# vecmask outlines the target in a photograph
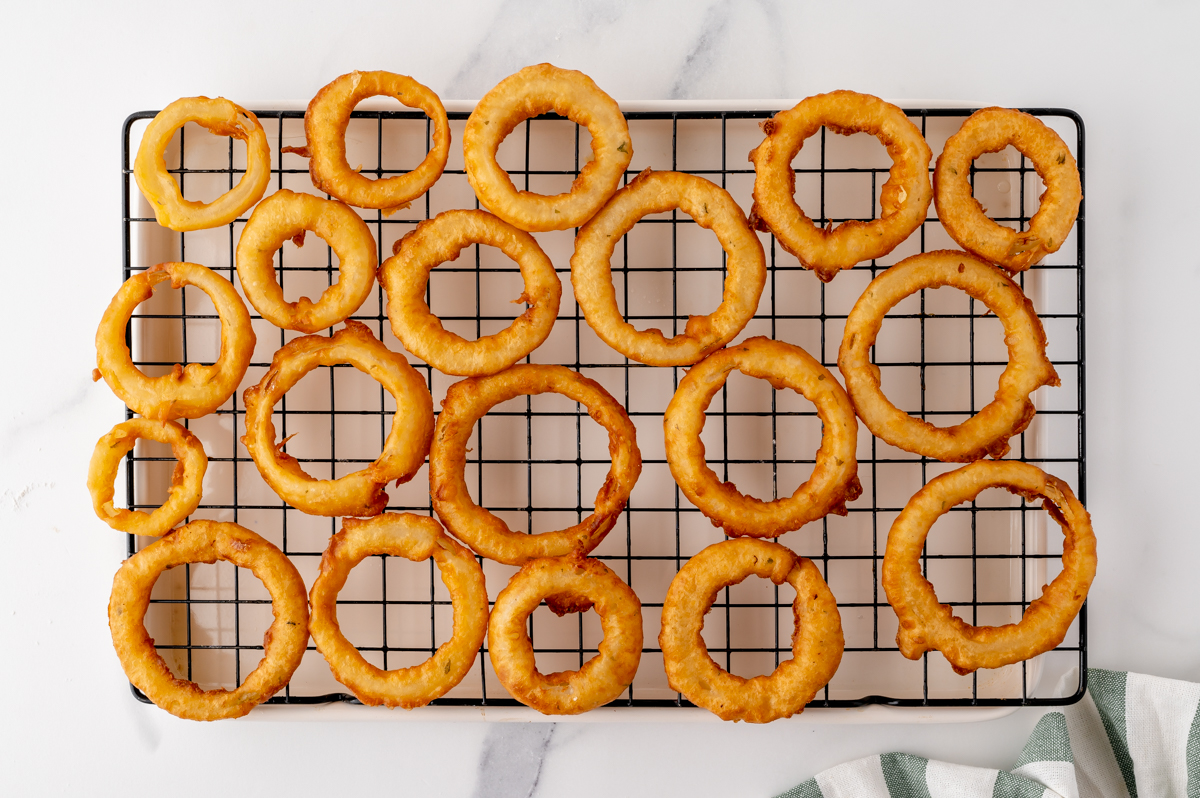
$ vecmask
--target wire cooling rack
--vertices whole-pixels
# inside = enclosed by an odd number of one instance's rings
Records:
[[[893,449],[860,426],[858,460],[864,492],[844,517],[830,517],[783,536],[781,542],[817,563],[838,599],[847,641],[842,667],[810,706],[992,706],[1066,704],[1083,696],[1086,667],[1086,606],[1061,646],[1029,662],[960,678],[936,652],[908,662],[895,647],[896,620],[878,581],[887,529],[908,498],[948,465]],[[630,583],[643,601],[646,645],[637,678],[615,706],[689,707],[666,683],[656,637],[663,598],[674,571],[692,554],[723,537],[681,494],[666,469],[660,417],[684,370],[631,363],[599,342],[572,301],[568,271],[574,231],[537,235],[565,284],[556,330],[529,361],[562,363],[599,381],[626,406],[638,429],[645,470],[619,523],[594,553]],[[476,498],[516,529],[543,531],[575,523],[584,516],[608,466],[605,435],[581,407],[556,396],[507,401],[482,419],[470,444],[468,474]],[[978,303],[949,288],[918,293],[889,313],[875,351],[885,391],[903,409],[939,424],[957,423],[989,401],[1007,358],[999,323]],[[940,520],[926,547],[925,572],[960,616],[978,625],[1014,622],[1060,567],[1061,536],[1043,512],[1001,491],[989,491]],[[156,586],[146,624],[176,674],[208,687],[238,684],[262,656],[261,636],[271,621],[269,596],[256,580],[222,563],[181,567],[164,575]],[[1017,278],[1040,311],[1063,387],[1038,391],[1035,424],[1014,440],[1011,454],[1065,478],[1086,503],[1084,440],[1084,212],[1081,206],[1076,228],[1060,252]],[[239,522],[281,546],[310,585],[337,519],[313,518],[286,506],[263,483],[239,438],[245,431],[241,391],[260,380],[275,349],[297,336],[266,323],[251,310],[259,344],[240,391],[212,416],[184,423],[203,441],[210,460],[203,502],[194,516]],[[787,495],[808,476],[820,437],[820,421],[806,400],[735,373],[710,407],[704,437],[711,467],[760,498]],[[679,332],[691,313],[708,313],[720,299],[725,257],[712,234],[675,211],[639,221],[614,255],[613,272],[623,310],[634,325]],[[356,567],[339,601],[339,616],[352,641],[379,667],[394,668],[422,662],[451,632],[450,600],[432,565],[376,556]],[[374,460],[391,423],[392,398],[351,367],[320,368],[282,399],[274,420],[283,437],[301,431],[288,449],[316,477],[341,476]],[[741,336],[762,335],[800,344],[834,371],[845,316],[871,277],[915,252],[954,247],[929,208],[930,220],[884,260],[865,262],[824,285],[763,233],[770,273],[757,316]],[[762,139],[757,125],[773,111],[667,111],[628,113],[635,154],[626,181],[646,166],[700,174],[728,189],[747,211],[754,174],[745,154]],[[874,218],[890,160],[870,136],[829,136],[822,128],[796,159],[797,200],[819,224]],[[705,627],[705,639],[716,661],[742,676],[768,672],[790,655],[791,591],[754,578],[721,592]],[[238,283],[232,258],[245,218],[219,229],[178,234],[159,227],[132,179],[131,158],[152,111],[130,115],[123,129],[123,279],[164,260],[194,260]],[[517,268],[490,249],[472,247],[430,275],[430,304],[448,328],[468,337],[499,331],[516,315],[506,303],[521,292]],[[129,331],[135,360],[148,374],[163,373],[177,362],[213,362],[219,345],[219,323],[210,302],[195,288],[161,291],[139,308]],[[556,117],[540,117],[519,126],[500,148],[499,159],[520,187],[541,193],[566,191],[589,153],[588,131]],[[349,159],[377,178],[415,167],[428,147],[430,124],[416,111],[355,111],[347,137]],[[167,161],[188,199],[211,200],[237,182],[245,167],[243,147],[189,125],[175,137]],[[1042,185],[1030,163],[1011,150],[979,158],[972,175],[976,196],[1002,224],[1026,229]],[[477,207],[456,146],[443,179],[423,198],[391,217],[363,210],[383,258],[418,221],[454,207]],[[594,612],[558,619],[543,609],[530,617],[540,670],[575,669],[596,652],[601,633]],[[302,111],[256,111],[274,145],[272,187],[314,193],[304,160],[283,148],[303,144]],[[312,235],[303,251],[285,243],[276,272],[288,296],[317,295],[336,278],[336,260]],[[174,463],[164,446],[139,441],[124,469],[128,506],[149,509],[163,500]],[[352,702],[311,644],[291,684],[272,703]],[[485,647],[465,681],[434,705],[515,706],[492,672]],[[971,109],[907,109],[936,152]],[[1060,132],[1084,173],[1084,124],[1072,110],[1026,109]],[[426,470],[391,492],[389,510],[431,514]],[[381,290],[355,315],[394,349]],[[492,600],[515,569],[482,560]],[[451,379],[412,359],[439,404]],[[449,114],[456,142],[467,113]],[[130,555],[151,541],[129,537]]]

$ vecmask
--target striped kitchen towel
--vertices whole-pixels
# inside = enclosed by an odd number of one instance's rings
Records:
[[[778,798],[1090,798],[1161,797],[1200,798],[1200,684],[1129,673],[1089,669],[1089,690],[1080,703],[1044,714],[1010,772],[951,764],[901,753],[872,756],[831,768],[785,793]]]

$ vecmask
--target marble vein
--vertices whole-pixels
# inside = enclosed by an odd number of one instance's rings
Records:
[[[697,84],[712,70],[714,58],[713,50],[717,47],[718,40],[724,36],[728,27],[731,13],[731,0],[726,0],[709,9],[696,41],[689,50],[668,95],[670,99],[682,99],[690,96],[689,87]]]
[[[545,760],[557,725],[538,723],[526,724],[514,723],[490,725],[483,743],[473,798],[531,798],[537,790]]]
[[[766,96],[783,97],[788,71],[789,53],[783,33],[787,27],[777,0],[724,0],[709,7],[677,71],[668,93],[670,99],[762,97]],[[746,90],[741,73],[747,63],[759,65],[758,74],[767,77],[773,85],[765,95],[761,90]]]
[[[604,38],[611,27],[621,20],[630,4],[627,0],[585,5],[565,4],[556,0],[508,0],[498,6],[486,28],[488,35],[472,49],[445,89],[444,96],[459,98],[479,98],[504,77],[532,64],[547,61],[566,67],[573,67],[574,56],[590,37]]]

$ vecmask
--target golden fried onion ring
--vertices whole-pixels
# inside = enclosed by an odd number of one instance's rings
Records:
[[[779,113],[762,125],[767,137],[749,156],[756,169],[751,218],[759,229],[772,231],[781,246],[827,283],[841,270],[888,254],[924,222],[932,195],[929,175],[930,149],[919,130],[899,108],[874,96],[847,91],[836,91],[807,98],[791,109]],[[826,230],[816,226],[795,201],[795,174],[791,164],[807,138],[823,127],[844,136],[863,131],[877,137],[885,146],[893,162],[888,179],[881,189],[879,218],[868,222],[850,220]]]
[[[610,531],[622,511],[641,472],[641,456],[636,441],[636,429],[623,408],[601,385],[563,366],[519,364],[492,376],[463,379],[449,388],[438,419],[430,457],[430,486],[433,508],[449,531],[480,555],[505,564],[522,565],[531,559],[589,553]],[[593,513],[568,529],[529,535],[512,531],[503,520],[475,504],[470,495],[465,481],[466,444],[476,423],[495,405],[517,396],[547,393],[558,393],[586,406],[590,416],[608,430],[612,464],[595,501]]]
[[[633,154],[627,123],[616,102],[581,72],[541,64],[525,68],[501,81],[480,100],[464,127],[464,165],[470,183],[481,203],[499,218],[523,230],[533,232],[566,229],[579,226],[593,216],[615,192]],[[589,128],[593,158],[583,166],[569,193],[547,196],[517,190],[508,175],[496,162],[497,147],[521,121],[550,112]]]
[[[259,203],[244,227],[235,253],[238,275],[247,299],[263,317],[278,327],[308,333],[317,332],[343,321],[359,309],[374,288],[377,265],[376,243],[367,225],[357,213],[344,203],[282,189]],[[276,276],[274,256],[286,240],[291,239],[298,246],[303,246],[305,231],[311,231],[328,243],[339,260],[339,279],[325,290],[317,303],[304,296],[294,302],[287,302]]]
[[[362,703],[410,709],[428,704],[458,684],[472,667],[487,630],[489,606],[483,571],[473,555],[465,547],[448,537],[435,519],[409,514],[386,513],[367,520],[345,519],[342,530],[333,536],[321,560],[320,570],[310,592],[311,613],[310,632],[315,644],[329,664],[335,678],[351,690]],[[432,557],[450,594],[454,615],[452,639],[442,644],[433,656],[420,665],[384,671],[370,664],[344,635],[337,624],[337,597],[351,570],[367,556],[386,553],[420,563]]]
[[[662,610],[662,627],[659,638],[670,687],[695,704],[727,720],[764,723],[798,714],[833,676],[840,663],[845,643],[837,603],[816,566],[778,543],[744,537],[710,545],[687,561],[672,580]],[[738,583],[751,574],[769,579],[777,585],[787,582],[796,589],[793,611],[795,625],[792,640],[793,658],[780,663],[772,673],[747,680],[723,670],[710,656],[702,634],[704,620],[721,588]]]
[[[1075,158],[1059,135],[1035,117],[1019,111],[992,107],[975,112],[947,142],[937,161],[934,176],[935,203],[939,219],[947,232],[961,247],[984,260],[1012,272],[1025,270],[1060,248],[1075,222],[1082,197],[1082,185]],[[979,202],[974,198],[970,177],[971,163],[983,153],[997,152],[1010,145],[1030,159],[1046,187],[1027,231],[1019,232],[990,220]]]
[[[876,277],[856,303],[847,320],[837,362],[858,415],[875,436],[900,449],[947,462],[969,462],[989,455],[998,459],[1010,450],[1008,439],[1026,429],[1036,412],[1029,395],[1041,385],[1058,386],[1059,377],[1045,354],[1046,336],[1031,302],[1016,283],[998,269],[961,252],[944,250],[919,254],[901,261]],[[994,400],[965,422],[945,429],[912,417],[895,407],[880,391],[880,369],[870,361],[870,352],[887,311],[918,290],[944,286],[956,287],[985,304],[1003,323],[1010,361],[1001,375]]]
[[[96,336],[98,370],[114,393],[134,412],[151,419],[199,418],[216,410],[233,394],[246,372],[256,341],[248,311],[233,285],[206,267],[194,263],[174,262],[159,264],[144,272],[135,274],[121,286],[103,315]],[[136,307],[151,297],[156,285],[169,278],[174,289],[192,285],[204,291],[213,302],[221,322],[221,342],[219,358],[213,365],[188,364],[184,366],[176,364],[172,373],[153,378],[148,377],[134,366],[125,338],[126,327]]]
[[[433,91],[409,77],[384,71],[359,72],[355,71],[339,77],[321,89],[308,105],[305,115],[305,132],[310,163],[310,176],[315,187],[348,204],[364,208],[381,209],[386,213],[404,208],[427,191],[439,179],[446,165],[450,143],[450,133],[446,113],[440,99]],[[405,174],[373,180],[352,169],[346,159],[345,136],[353,108],[364,99],[378,94],[393,97],[409,108],[421,108],[433,123],[432,146],[425,158],[415,169]]]
[[[270,150],[264,130],[254,114],[223,98],[191,97],[174,101],[154,117],[144,133],[135,159],[134,174],[137,184],[150,203],[159,224],[177,231],[191,231],[216,227],[230,223],[261,198],[272,175]],[[247,142],[247,168],[235,187],[211,203],[183,200],[178,184],[167,170],[163,154],[176,131],[188,122],[195,122],[215,135],[228,136]]]
[[[493,374],[512,365],[538,347],[549,335],[557,317],[561,295],[561,284],[552,263],[532,236],[482,210],[450,210],[420,224],[393,245],[394,255],[379,269],[379,279],[388,295],[387,311],[394,334],[408,350],[445,374],[464,376]],[[503,331],[471,342],[445,329],[424,300],[431,270],[438,265],[457,259],[462,249],[472,244],[486,244],[500,249],[520,266],[525,289],[515,303],[528,303],[528,309]]]
[[[97,442],[89,466],[87,482],[96,515],[114,529],[136,535],[158,537],[168,532],[197,508],[202,497],[202,481],[207,468],[208,460],[201,443],[191,432],[173,421],[156,421],[135,417],[117,425]],[[152,440],[170,445],[177,463],[173,471],[168,500],[151,513],[114,507],[114,485],[121,459],[132,449],[139,438]]]
[[[968,674],[980,668],[997,668],[1025,660],[1052,649],[1061,643],[1085,599],[1097,567],[1096,542],[1089,515],[1066,483],[1024,462],[1007,460],[976,462],[934,478],[909,500],[889,531],[881,578],[889,602],[899,618],[897,642],[903,656],[918,660],[924,651],[940,650],[958,674]],[[1063,570],[1028,607],[1019,623],[993,627],[975,627],[955,616],[951,606],[940,604],[930,582],[922,576],[920,559],[929,530],[937,519],[955,505],[974,500],[983,489],[1000,486],[1031,501],[1042,496],[1044,508],[1064,530]]]
[[[708,356],[685,375],[664,414],[667,462],[675,480],[689,500],[730,536],[774,537],[832,513],[846,515],[845,504],[861,495],[856,456],[857,418],[847,395],[832,374],[800,347],[757,336]],[[706,420],[705,411],[734,368],[751,377],[768,380],[775,389],[791,388],[814,403],[823,424],[823,434],[812,476],[789,497],[766,502],[739,492],[734,484],[721,481],[705,462],[705,448],[700,436]]]
[[[383,488],[389,481],[408,482],[425,461],[433,426],[432,399],[424,381],[402,356],[387,349],[363,324],[350,320],[331,337],[305,336],[293,340],[275,353],[271,366],[259,383],[244,392],[246,434],[242,439],[263,478],[284,501],[307,514],[325,516],[375,516],[383,510],[388,500]],[[305,473],[296,459],[281,450],[285,442],[276,445],[276,432],[272,419],[273,408],[279,398],[316,367],[347,363],[380,382],[397,403],[391,428],[380,456],[366,468],[333,480],[317,480]]]
[[[643,644],[641,604],[633,590],[599,560],[574,556],[538,559],[525,564],[498,595],[488,625],[489,656],[500,683],[520,702],[546,715],[575,715],[612,702],[632,683],[640,661]],[[558,615],[595,609],[601,620],[603,635],[597,654],[578,670],[542,674],[536,668],[534,651],[526,629],[527,619],[543,600]]]
[[[130,682],[159,707],[183,719],[207,721],[241,717],[284,687],[301,661],[308,639],[308,607],[303,580],[288,558],[270,542],[237,524],[196,520],[159,539],[125,561],[116,574],[108,609],[110,629],[117,655]],[[236,690],[201,690],[195,683],[175,677],[157,650],[145,627],[144,620],[154,583],[165,570],[189,563],[213,563],[220,559],[250,570],[263,582],[271,597],[274,620],[264,636],[262,661]]]
[[[653,172],[647,169],[614,195],[604,208],[580,230],[571,262],[572,281],[577,301],[591,327],[606,343],[629,358],[654,366],[691,365],[732,340],[755,315],[766,278],[766,267],[763,246],[739,207],[725,190],[702,177],[674,172]],[[702,227],[714,230],[728,257],[722,302],[715,312],[706,316],[690,316],[683,333],[668,339],[657,329],[639,331],[624,320],[617,304],[610,263],[616,243],[644,216],[677,208],[690,216]]]

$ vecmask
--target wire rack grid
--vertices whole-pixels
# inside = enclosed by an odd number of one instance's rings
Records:
[[[1086,606],[1061,647],[1030,662],[959,678],[937,653],[910,663],[894,644],[896,622],[878,581],[888,526],[910,495],[951,466],[893,449],[860,426],[859,460],[864,492],[843,517],[828,517],[779,540],[817,563],[839,601],[848,643],[841,670],[809,706],[980,706],[1065,704],[1083,696],[1086,667]],[[645,470],[619,523],[594,553],[625,578],[643,600],[646,644],[638,677],[615,705],[665,708],[690,705],[667,687],[656,636],[665,587],[687,557],[723,536],[683,497],[669,476],[662,445],[662,413],[684,370],[630,363],[598,341],[570,297],[569,260],[574,231],[538,236],[566,285],[555,333],[527,361],[561,363],[598,380],[625,406],[638,428]],[[540,532],[580,521],[608,466],[606,438],[580,406],[555,396],[522,397],[496,407],[476,427],[468,469],[477,499],[515,528]],[[942,288],[918,293],[890,312],[874,352],[888,394],[901,407],[936,424],[957,423],[987,403],[1007,359],[998,322],[976,301]],[[941,520],[926,549],[925,572],[961,616],[974,623],[1012,623],[1054,573],[1061,552],[1041,510],[991,490]],[[258,636],[271,621],[269,595],[230,565],[182,567],[158,580],[147,622],[175,673],[210,687],[238,684],[262,655]],[[1039,310],[1064,387],[1038,391],[1036,423],[1014,440],[1010,456],[1035,463],[1068,481],[1085,503],[1084,412],[1084,213],[1081,205],[1076,228],[1060,252],[1017,278]],[[244,383],[224,408],[186,425],[203,441],[211,462],[197,516],[239,522],[278,544],[310,583],[336,519],[313,518],[286,506],[266,488],[239,439],[245,428],[241,391],[260,380],[275,349],[295,337],[252,314],[259,344]],[[785,495],[806,478],[821,435],[820,419],[806,400],[734,374],[709,409],[704,436],[710,467],[760,498]],[[614,254],[613,273],[629,321],[678,333],[691,313],[708,313],[720,300],[725,257],[714,237],[678,211],[641,219]],[[342,624],[370,661],[386,669],[418,663],[449,637],[452,611],[435,569],[380,556],[358,566],[338,601]],[[395,407],[383,388],[348,367],[320,368],[280,401],[274,421],[282,436],[304,432],[288,449],[316,477],[342,476],[375,459]],[[892,254],[821,283],[763,233],[770,273],[757,316],[740,337],[764,335],[802,345],[834,372],[845,316],[871,277],[909,254],[953,246],[931,209],[928,221]],[[756,126],[773,111],[629,112],[635,156],[625,181],[646,167],[698,173],[727,189],[747,209],[754,171],[744,156],[762,137]],[[819,224],[874,218],[890,162],[873,138],[831,136],[822,128],[796,160],[797,198]],[[704,630],[709,650],[728,670],[745,675],[768,672],[790,655],[791,597],[769,582],[750,580],[722,591]],[[245,218],[215,230],[176,234],[158,226],[132,180],[131,157],[150,111],[131,115],[123,128],[123,278],[163,260],[195,259],[238,283],[233,255]],[[515,315],[503,304],[521,292],[515,265],[474,246],[430,275],[429,301],[447,327],[469,338],[503,329]],[[164,290],[139,308],[128,333],[136,363],[152,375],[181,362],[215,361],[220,321],[202,293]],[[498,157],[520,187],[546,194],[567,190],[589,152],[587,131],[555,116],[524,122],[503,144]],[[424,115],[406,111],[355,111],[347,138],[351,162],[359,156],[374,177],[406,172],[422,157],[432,131]],[[208,200],[231,187],[245,170],[243,151],[190,125],[178,134],[167,160],[186,197]],[[1029,161],[1011,152],[980,157],[971,176],[978,196],[1002,224],[1026,228],[1041,184]],[[577,668],[595,652],[601,636],[594,612],[558,619],[543,610],[531,616],[530,629],[541,670]],[[456,151],[441,181],[411,208],[391,216],[363,211],[384,260],[395,241],[421,220],[453,207],[478,207]],[[272,189],[313,190],[304,161],[282,149],[303,142],[302,111],[255,111],[274,142]],[[317,240],[301,251],[288,244],[278,255],[278,276],[288,295],[321,291],[337,279],[336,256]],[[125,486],[129,507],[148,508],[162,500],[173,463],[168,451],[140,441],[126,461]],[[272,703],[353,702],[311,645],[295,678]],[[485,646],[466,680],[434,705],[514,706],[491,670]],[[936,151],[972,109],[906,109]],[[1084,172],[1084,124],[1074,111],[1025,108],[1060,131]],[[425,470],[393,492],[388,510],[432,514]],[[354,315],[395,350],[381,289]],[[452,379],[409,357],[429,383],[437,407]],[[492,600],[515,569],[482,560]],[[467,113],[449,114],[458,142]],[[151,541],[129,537],[130,555]]]

